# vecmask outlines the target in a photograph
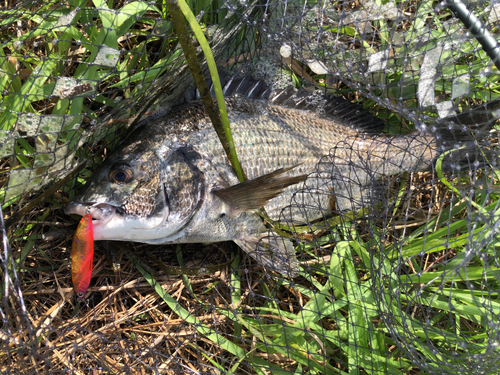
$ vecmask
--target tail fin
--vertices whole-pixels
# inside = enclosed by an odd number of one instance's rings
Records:
[[[487,126],[492,126],[500,117],[500,99],[496,99],[478,106],[476,106],[471,108],[462,112],[462,113],[445,118],[445,121],[451,122],[460,126],[476,127],[479,128]]]
[[[458,170],[466,168],[477,168],[488,165],[492,166],[496,166],[496,160],[495,153],[492,149],[488,138],[495,122],[500,116],[499,110],[492,109],[495,105],[499,105],[499,102],[482,106],[457,115],[451,116],[438,121],[429,128],[435,136],[439,153],[447,152],[447,155],[443,161],[443,167],[447,169]]]

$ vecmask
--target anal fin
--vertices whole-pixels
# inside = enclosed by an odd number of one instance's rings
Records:
[[[240,247],[261,265],[269,270],[277,272],[288,278],[293,278],[299,276],[299,264],[291,241],[278,235],[270,235],[263,233],[258,237],[248,235],[234,240]]]

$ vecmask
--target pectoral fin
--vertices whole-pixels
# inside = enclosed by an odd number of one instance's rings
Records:
[[[307,175],[303,175],[292,177],[282,175],[297,166],[288,168],[282,168],[270,173],[251,180],[246,181],[229,187],[212,191],[212,193],[221,199],[226,205],[229,212],[226,212],[231,216],[236,217],[239,213],[249,211],[256,210],[266,205],[268,201],[279,195],[286,187],[302,182],[306,179]]]
[[[299,276],[299,266],[293,246],[290,240],[279,236],[275,234],[270,236],[265,232],[258,237],[248,235],[234,240],[239,246],[260,264],[269,270],[277,272],[289,278],[293,278]]]

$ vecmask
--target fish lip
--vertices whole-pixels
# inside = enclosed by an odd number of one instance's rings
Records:
[[[93,224],[100,223],[105,224],[111,220],[113,216],[118,214],[122,214],[122,209],[118,207],[105,203],[89,202],[71,202],[66,206],[65,211],[66,214],[76,214],[82,216],[89,212],[92,217]]]

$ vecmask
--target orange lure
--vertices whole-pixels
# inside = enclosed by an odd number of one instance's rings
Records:
[[[83,299],[84,295],[88,288],[90,283],[92,272],[94,248],[93,231],[92,219],[91,215],[87,213],[82,218],[77,228],[73,241],[71,256],[71,263],[72,279],[74,290],[79,299]]]

